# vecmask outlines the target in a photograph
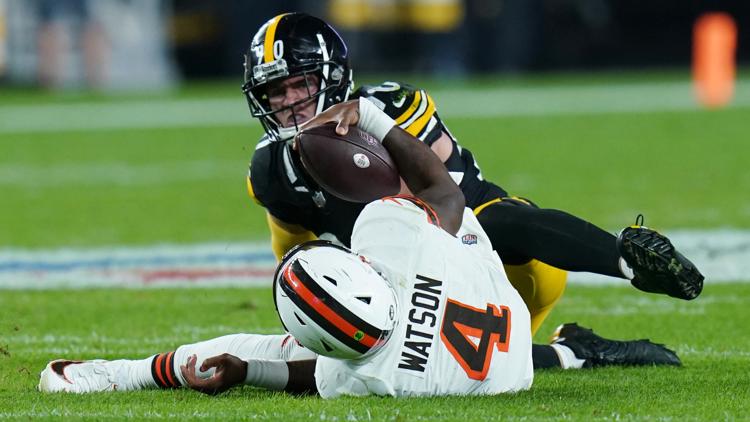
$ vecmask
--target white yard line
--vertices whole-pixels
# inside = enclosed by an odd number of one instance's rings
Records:
[[[241,175],[246,169],[245,164],[238,166],[236,161],[208,160],[194,160],[190,161],[168,162],[149,164],[131,164],[116,162],[32,164],[0,163],[0,186],[16,187],[33,190],[44,188],[67,186],[135,186],[166,185],[216,179],[218,175],[226,174],[227,169],[235,169],[235,174]]]
[[[438,104],[438,111],[443,118],[453,118],[582,114],[698,110],[691,82],[685,81],[619,84],[574,85],[476,89],[457,89],[435,90],[430,93]],[[16,134],[84,130],[98,130],[175,127],[257,125],[256,120],[250,117],[245,100],[239,95],[229,98],[128,100],[120,102],[25,105],[0,105],[0,134]],[[750,106],[750,79],[737,82],[733,106]]]
[[[0,249],[0,289],[34,289],[112,287],[183,287],[270,286],[275,260],[267,243],[241,243],[231,242],[189,245],[159,245],[140,247],[111,247],[107,248],[36,250]],[[733,282],[750,282],[750,230],[678,230],[667,233],[680,250],[694,261],[705,275],[708,283]],[[624,280],[586,273],[571,273],[568,280],[572,284],[601,285],[623,285]],[[630,312],[624,308],[619,312]]]

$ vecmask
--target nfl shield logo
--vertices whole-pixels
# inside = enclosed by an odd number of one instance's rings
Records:
[[[477,236],[474,234],[467,234],[462,236],[462,243],[466,244],[467,245],[472,245],[477,244]]]

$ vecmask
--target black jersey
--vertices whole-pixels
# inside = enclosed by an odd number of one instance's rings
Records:
[[[397,82],[388,81],[379,85],[363,86],[355,91],[353,98],[363,97],[368,98],[392,118],[403,129],[430,146],[445,132],[450,138],[453,146],[451,154],[445,162],[446,167],[452,177],[464,193],[467,207],[474,208],[494,198],[507,196],[507,192],[495,184],[485,181],[472,153],[468,150],[461,147],[439,117],[434,101],[425,90],[418,89],[410,85]]]
[[[256,199],[275,217],[287,223],[299,225],[312,232],[318,237],[329,238],[333,235],[341,243],[348,246],[355,220],[366,204],[353,203],[339,199],[319,188],[311,178],[305,174],[297,153],[292,150],[289,141],[272,141],[265,135],[259,142],[252,158],[248,176]],[[445,164],[451,176],[463,191],[467,207],[474,208],[494,198],[508,196],[504,189],[484,180],[471,152],[459,146],[437,115],[432,98],[423,90],[416,89],[408,85],[390,82],[377,86],[363,86],[354,93],[354,98],[367,97],[382,109],[404,129],[428,145],[432,145],[444,131],[450,135],[454,149]]]
[[[355,220],[366,204],[347,202],[323,191],[305,174],[297,153],[292,150],[289,142],[271,142],[265,135],[259,143],[252,158],[248,176],[256,199],[266,208],[271,215],[287,223],[299,225],[319,236],[333,240],[329,236],[334,236],[341,243],[348,246]]]

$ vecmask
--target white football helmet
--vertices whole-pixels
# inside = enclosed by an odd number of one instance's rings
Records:
[[[326,241],[318,240],[301,244],[286,254],[277,268],[274,278],[274,298],[277,311],[285,328],[300,344],[320,355],[344,359],[357,359],[373,353],[386,343],[396,324],[397,304],[395,293],[391,285],[372,268],[364,259],[345,248]]]

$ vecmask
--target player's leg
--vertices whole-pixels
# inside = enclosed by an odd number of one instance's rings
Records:
[[[604,366],[641,366],[664,365],[680,366],[681,362],[675,352],[660,344],[654,343],[646,339],[624,341],[607,339],[594,334],[592,330],[577,325],[577,323],[560,325],[553,335],[551,345],[534,344],[532,348],[532,358],[535,369],[557,368],[568,369],[574,369]]]
[[[510,265],[523,265],[535,258],[554,267],[569,271],[584,271],[625,278],[620,266],[621,257],[617,249],[615,236],[586,221],[560,210],[538,208],[530,201],[520,198],[503,198],[497,199],[475,209],[475,214],[504,263]]]
[[[84,361],[56,360],[49,363],[40,376],[39,390],[46,392],[64,391],[81,393],[101,391],[123,391],[154,388],[177,388],[185,384],[179,369],[180,365],[187,361],[188,356],[195,354],[200,361],[208,357],[228,352],[243,359],[269,359],[290,360],[305,359],[315,356],[308,350],[303,348],[289,335],[270,335],[236,334],[221,337],[197,343],[180,346],[175,351],[158,354],[144,359],[134,360],[98,360]],[[213,372],[206,372],[199,375],[208,377]]]
[[[518,198],[497,198],[489,201],[475,209],[475,213],[505,265],[505,270],[511,283],[520,294],[530,312],[532,335],[535,334],[564,292],[567,278],[567,272],[534,258],[535,251],[545,244],[533,237],[538,235],[530,231],[523,217],[523,212],[520,217],[515,212],[517,208],[523,210],[539,210],[531,201]],[[614,245],[614,236],[611,243]]]
[[[536,333],[550,312],[562,296],[566,285],[567,272],[546,264],[538,260],[534,259],[524,265],[504,265],[509,280],[525,302],[530,313],[532,336]]]
[[[504,198],[491,201],[475,209],[479,221],[487,233],[494,247],[506,265],[524,265],[534,258],[554,267],[569,271],[584,271],[629,279],[636,288],[647,292],[662,293],[682,299],[693,299],[700,294],[703,284],[703,277],[694,265],[674,248],[668,238],[639,224],[627,227],[616,237],[592,224],[563,211],[537,208],[534,204],[520,198]]]

